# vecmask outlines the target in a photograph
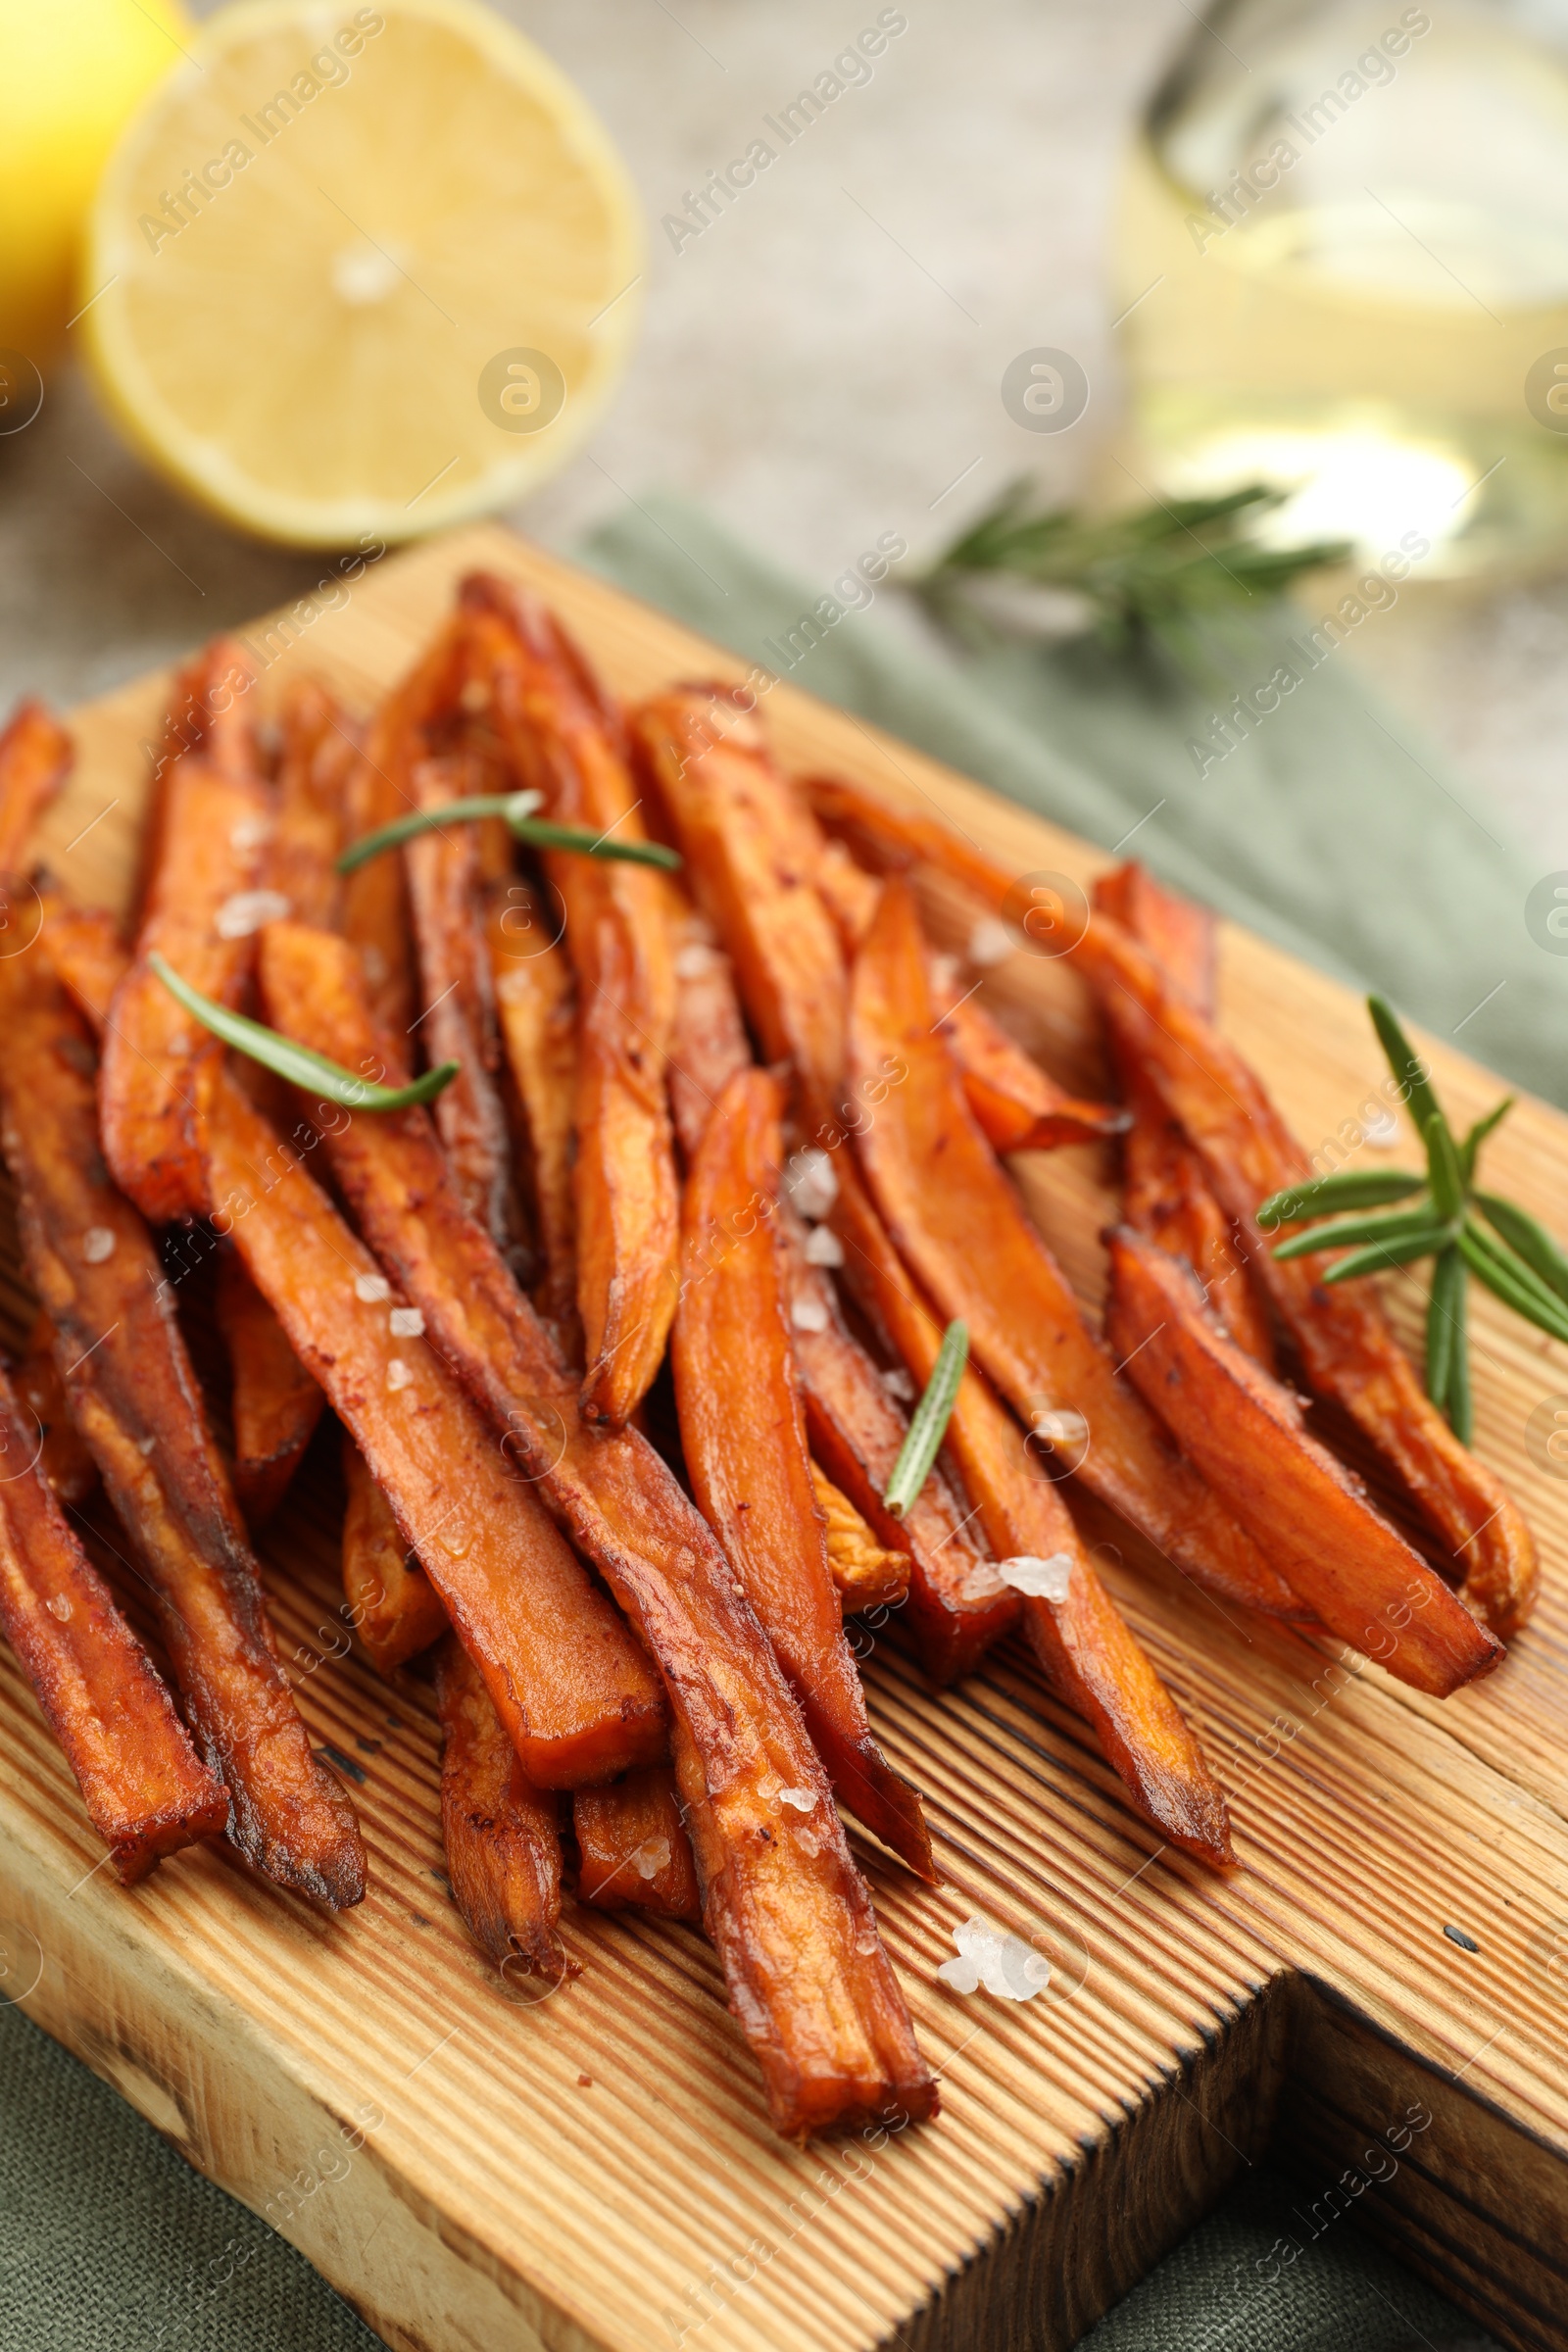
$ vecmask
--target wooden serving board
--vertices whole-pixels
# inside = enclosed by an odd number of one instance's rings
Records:
[[[119,1889],[13,1659],[0,1656],[0,1931],[26,2012],[113,2082],[198,2167],[274,2222],[394,2345],[419,2352],[702,2345],[708,2352],[1069,2345],[1264,2151],[1300,2180],[1298,2242],[1325,2229],[1368,2228],[1514,2347],[1568,2342],[1568,1711],[1564,1704],[1568,1476],[1540,1440],[1544,1400],[1568,1401],[1568,1359],[1476,1293],[1477,1443],[1525,1502],[1545,1555],[1538,1617],[1494,1678],[1440,1705],[1267,1624],[1236,1622],[1102,1519],[1109,1581],[1207,1745],[1233,1804],[1242,1870],[1226,1882],[1156,1846],[1084,1731],[1012,1645],[957,1690],[933,1698],[896,1634],[880,1634],[865,1670],[876,1732],[925,1792],[946,1886],[931,1892],[856,1838],[945,2104],[932,2127],[793,2150],[775,2140],[712,1954],[694,1931],[568,1910],[564,1936],[582,1972],[557,1990],[501,1982],[468,1944],[441,1883],[434,1709],[416,1673],[386,1682],[342,1646],[335,1483],[324,1444],[263,1544],[279,1632],[312,1731],[353,1784],[372,1861],[364,1906],[330,1921],[207,1847]],[[544,591],[623,695],[683,675],[740,676],[745,666],[613,590],[487,526],[381,564],[335,610],[248,632],[267,667],[258,702],[307,666],[365,708],[429,636],[461,571],[483,563]],[[1385,1073],[1358,1001],[1251,936],[1223,933],[1221,1017],[1308,1146],[1346,1136]],[[783,683],[764,702],[773,744],[790,768],[839,771],[897,802],[937,807],[1016,872],[1092,877],[1101,854]],[[81,761],[42,845],[67,890],[86,900],[122,900],[165,678],[149,678],[76,713]],[[1093,1080],[1099,1052],[1078,981],[1061,963],[1018,954],[986,986],[1068,1079]],[[1087,1298],[1097,1298],[1106,1167],[1089,1151],[1019,1162],[1032,1207]],[[936,1979],[957,1925],[975,1913],[1031,1940],[1053,1961],[1051,1986],[1025,2005],[949,1992]],[[1561,1226],[1568,1119],[1526,1101],[1489,1148],[1495,1184]],[[1496,1098],[1496,1081],[1434,1042],[1435,1073],[1453,1115],[1467,1122]],[[1392,1301],[1406,1339],[1417,1331],[1415,1285],[1400,1281]],[[14,1343],[28,1307],[13,1270],[4,1289]]]

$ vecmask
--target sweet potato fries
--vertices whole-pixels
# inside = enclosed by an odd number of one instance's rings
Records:
[[[1053,1697],[1091,1728],[1135,1835],[1219,1872],[1237,1865],[1225,1793],[1184,1707],[1169,1630],[1140,1640],[1079,1520],[1094,1496],[1201,1592],[1206,1624],[1250,1610],[1356,1646],[1422,1692],[1445,1698],[1496,1664],[1534,1591],[1534,1551],[1518,1511],[1425,1400],[1368,1281],[1325,1287],[1320,1259],[1274,1260],[1254,1211],[1306,1167],[1259,1083],[1214,1026],[1215,923],[1134,865],[1102,877],[1073,952],[1102,1010],[1118,1102],[1095,1102],[1041,1064],[999,1018],[985,959],[1014,913],[1014,882],[967,838],[846,783],[783,775],[747,690],[675,684],[623,712],[552,612],[488,574],[468,579],[436,641],[365,723],[310,678],[285,687],[278,736],[245,655],[220,640],[182,672],[162,741],[133,932],[25,878],[26,837],[72,757],[66,733],[29,704],[0,738],[0,890],[43,908],[39,941],[0,962],[0,1115],[38,1316],[28,1364],[0,1390],[0,1616],[122,1878],[215,1834],[281,1886],[342,1908],[364,1891],[366,1855],[348,1800],[312,1747],[275,1651],[245,1529],[274,1508],[328,1406],[344,1468],[343,1614],[364,1654],[410,1698],[431,1684],[448,1883],[475,1944],[505,1974],[572,1979],[571,1902],[640,1918],[644,1936],[707,1933],[781,2133],[934,2116],[939,2101],[837,1804],[876,1838],[919,1905],[943,1853],[857,1663],[890,1624],[939,1689],[1021,1635]],[[1029,1215],[1005,1159],[1073,1144],[1123,1177],[1102,1337]],[[1276,1329],[1394,1463],[1467,1573],[1460,1597],[1415,1552],[1272,1375]],[[99,1477],[158,1613],[182,1714],[68,1524]],[[232,1367],[233,1470],[224,1463],[175,1311],[209,1283]],[[947,956],[920,911],[965,894],[990,924]]]

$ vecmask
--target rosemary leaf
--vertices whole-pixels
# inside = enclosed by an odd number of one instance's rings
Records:
[[[1462,1444],[1469,1444],[1473,1434],[1473,1413],[1467,1339],[1467,1287],[1463,1279],[1461,1258],[1461,1274],[1453,1295],[1452,1312],[1454,1336],[1446,1397],[1446,1406],[1450,1427]]]
[[[1330,1249],[1358,1244],[1394,1244],[1413,1234],[1442,1230],[1447,1221],[1437,1216],[1431,1203],[1411,1211],[1350,1217],[1305,1229],[1274,1247],[1272,1254],[1277,1260],[1291,1260]]]
[[[537,790],[502,795],[481,795],[451,801],[438,809],[416,809],[361,837],[339,856],[335,869],[342,874],[349,874],[378,855],[427,831],[462,822],[497,817],[509,823],[530,816],[540,805],[543,796]]]
[[[968,1335],[966,1322],[956,1319],[948,1325],[929,1381],[909,1422],[906,1435],[884,1490],[883,1501],[892,1518],[902,1519],[918,1496],[940,1449],[967,1364]]]
[[[270,1028],[213,1001],[189,985],[155,952],[148,958],[150,967],[184,1008],[215,1036],[291,1083],[348,1108],[384,1112],[430,1102],[460,1073],[460,1063],[445,1062],[405,1087],[393,1089],[368,1081]]]
[[[1568,1302],[1568,1257],[1538,1220],[1506,1200],[1487,1193],[1476,1193],[1475,1202],[1502,1239],[1557,1296]]]
[[[1460,1147],[1459,1155],[1466,1188],[1473,1186],[1477,1170],[1479,1148],[1514,1106],[1517,1099],[1510,1095],[1498,1102],[1494,1109],[1473,1126]]]
[[[484,795],[452,801],[438,808],[414,811],[359,839],[336,859],[336,870],[347,875],[376,856],[428,831],[444,829],[448,825],[493,817],[503,819],[515,838],[535,847],[677,871],[683,862],[678,853],[660,843],[636,840],[620,841],[534,816],[542,795],[530,791],[505,795]]]
[[[1350,1252],[1322,1275],[1322,1282],[1330,1285],[1364,1275],[1385,1271],[1442,1250],[1452,1245],[1456,1237],[1456,1227],[1450,1223],[1427,1224],[1405,1235],[1377,1243]]]
[[[1425,1176],[1397,1171],[1357,1173],[1346,1171],[1271,1195],[1256,1210],[1256,1222],[1267,1232],[1279,1225],[1336,1211],[1391,1205],[1423,1190]]]
[[[1429,1300],[1426,1330],[1426,1382],[1428,1395],[1441,1408],[1446,1404],[1451,1388],[1455,1350],[1463,1351],[1462,1315],[1466,1276],[1463,1258],[1455,1243],[1437,1255]]]
[[[1568,1344],[1568,1308],[1506,1245],[1494,1241],[1471,1219],[1461,1229],[1458,1245],[1470,1268],[1505,1304],[1557,1339]]]
[[[1425,1139],[1432,1117],[1443,1118],[1442,1108],[1421,1064],[1392,1008],[1376,994],[1367,998],[1369,1012],[1395,1079],[1403,1090],[1417,1132]]]

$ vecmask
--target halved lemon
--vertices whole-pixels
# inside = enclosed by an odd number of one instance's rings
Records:
[[[623,369],[638,317],[643,245],[639,211],[613,145],[578,92],[541,52],[474,0],[383,0],[376,8],[297,0],[241,0],[205,24],[185,64],[159,88],[113,153],[91,219],[81,319],[99,385],[124,430],[157,467],[224,517],[268,538],[317,548],[407,539],[514,501],[564,466],[602,413]]]

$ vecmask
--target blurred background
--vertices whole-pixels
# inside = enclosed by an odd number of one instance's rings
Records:
[[[1342,660],[1420,719],[1543,872],[1568,862],[1568,802],[1558,784],[1568,732],[1568,670],[1554,659],[1568,612],[1556,446],[1525,412],[1522,360],[1564,340],[1563,83],[1550,49],[1518,48],[1519,31],[1553,33],[1552,10],[1492,11],[1478,58],[1455,47],[1454,11],[1424,34],[1400,31],[1401,8],[1242,7],[1206,31],[1184,0],[911,6],[870,70],[702,233],[671,238],[687,198],[878,14],[815,0],[774,12],[749,0],[502,0],[502,9],[580,86],[624,158],[647,220],[643,320],[623,382],[588,446],[512,517],[561,550],[662,489],[685,493],[770,560],[824,587],[882,533],[907,541],[906,577],[1023,472],[1051,499],[1118,504],[1303,461],[1302,409],[1356,371],[1378,391],[1424,386],[1436,413],[1458,390],[1494,428],[1453,432],[1429,414],[1415,460],[1392,470],[1376,418],[1335,412],[1338,452],[1329,497],[1286,512],[1296,538],[1371,535],[1396,512],[1453,527],[1452,498],[1500,455],[1477,550],[1425,563],[1411,588],[1348,638]],[[0,439],[0,693],[91,694],[299,590],[319,567],[211,521],[149,472],[108,426],[72,358],[74,329],[34,422]],[[999,391],[1010,362],[1039,349],[1069,355],[1089,386],[1084,414],[1055,430],[1018,422]],[[1211,211],[1202,200],[1255,153],[1261,190],[1280,136],[1300,152],[1263,204]],[[1480,158],[1505,210],[1540,221],[1533,250],[1493,251],[1471,180]],[[1315,98],[1348,70],[1363,88],[1327,134],[1284,130],[1293,96]],[[1201,379],[1231,376],[1238,347],[1264,352],[1269,374],[1232,414],[1213,415]],[[882,595],[879,617],[930,640],[907,600]],[[1358,76],[1353,65],[1386,31],[1402,54]],[[1335,269],[1363,280],[1348,323],[1336,308]],[[1395,196],[1399,220],[1359,192],[1368,181]],[[1139,128],[1155,89],[1163,89],[1152,143]],[[1270,304],[1296,321],[1281,345]],[[1527,477],[1530,435],[1547,472]]]

